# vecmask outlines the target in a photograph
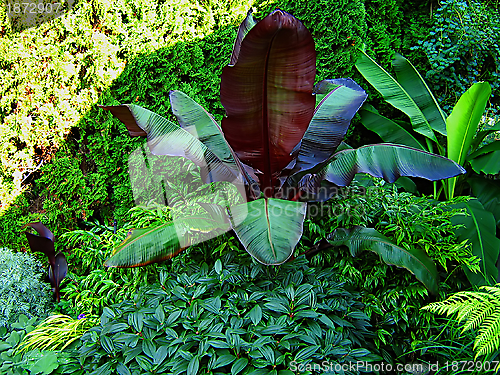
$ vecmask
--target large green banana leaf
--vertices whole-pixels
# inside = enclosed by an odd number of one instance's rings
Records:
[[[281,264],[290,258],[296,245],[303,233],[303,222],[305,218],[307,203],[289,201],[278,199],[270,198],[268,199],[260,199],[232,207],[231,212],[232,227],[240,241],[244,246],[248,253],[261,263],[268,265],[276,265]]]
[[[500,122],[497,123],[491,127],[485,130],[482,130],[476,134],[471,144],[471,150],[474,152],[484,139],[485,137],[494,132],[500,132]]]
[[[168,120],[157,114],[139,106],[130,104],[131,105],[109,106],[102,106],[101,108],[111,111],[113,115],[125,124],[131,135],[147,135],[148,145],[152,154],[161,155],[181,156],[193,161],[196,165],[200,167],[201,175],[204,182],[225,181],[232,182],[238,185],[243,184],[243,176],[237,167],[233,164],[228,164],[222,161],[214,152],[198,139],[189,132]]]
[[[399,54],[396,53],[394,60],[392,61],[392,65],[396,74],[397,80],[404,89],[412,98],[422,112],[432,129],[443,135],[446,135],[446,117],[434,96],[424,80],[415,68],[409,61]]]
[[[496,180],[492,180],[482,177],[476,176],[467,178],[467,182],[470,186],[474,195],[481,203],[485,209],[493,214],[496,222],[497,227],[500,228],[500,181]]]
[[[478,173],[482,172],[486,174],[490,174],[494,175],[500,173],[500,141],[495,141],[477,150],[468,156],[467,159],[471,165],[474,171]]]
[[[257,185],[258,179],[253,169],[248,166],[243,166],[241,162],[225,139],[221,128],[212,116],[202,107],[198,103],[182,92],[174,90],[169,93],[172,110],[178,121],[181,127],[190,133],[204,144],[224,163],[244,176],[246,185]]]
[[[360,50],[360,57],[356,63],[356,68],[364,77],[383,97],[386,101],[409,116],[411,122],[414,130],[418,133],[423,135],[436,142],[437,140],[434,132],[431,126],[417,104],[403,86],[371,58],[364,51]]]
[[[482,204],[477,199],[473,198],[466,202],[456,203],[449,206],[453,209],[465,208],[468,216],[455,215],[451,218],[452,224],[456,225],[460,224],[463,226],[456,231],[459,241],[468,240],[472,245],[472,251],[480,260],[480,265],[481,274],[476,274],[464,269],[470,282],[474,285],[491,285],[495,284],[498,276],[497,262],[500,250],[500,240],[495,236],[496,230],[495,218],[491,212],[485,210]]]
[[[461,165],[463,165],[477,130],[478,125],[491,93],[491,88],[488,82],[480,82],[475,84],[464,93],[454,107],[451,114],[447,119],[447,157]],[[453,198],[456,181],[455,177],[448,182],[448,199]]]
[[[112,267],[133,267],[146,265],[151,263],[163,261],[172,258],[188,247],[215,237],[221,233],[220,229],[227,230],[221,222],[216,220],[205,217],[189,217],[167,222],[156,227],[130,230],[125,240],[118,246],[114,248],[112,255],[105,263],[105,266]]]
[[[335,154],[326,172],[325,179],[339,186],[347,186],[352,180],[356,173],[367,173],[375,177],[380,177],[389,182],[395,182],[400,176],[417,177],[425,178],[432,181],[449,178],[466,172],[463,168],[455,162],[441,156],[430,153],[405,146],[386,144],[371,145],[363,146],[357,149],[346,149]]]
[[[350,229],[339,228],[327,236],[327,241],[334,246],[339,246],[344,245],[348,247],[352,255],[354,256],[363,250],[369,250],[379,255],[386,264],[393,265],[405,268],[414,274],[432,293],[437,294],[438,286],[438,275],[436,267],[432,260],[424,251],[416,249],[405,249],[395,244],[374,229],[370,228],[355,227]]]
[[[335,151],[344,138],[352,119],[365,100],[367,96],[366,92],[358,85],[353,81],[349,79],[334,79],[332,80],[322,81],[317,84],[314,90],[316,94],[327,94],[317,106],[312,119],[302,139],[295,168],[297,172],[309,169],[315,166],[319,163],[329,158]],[[330,90],[331,86],[335,87]]]
[[[426,150],[412,134],[398,124],[374,111],[364,106],[358,112],[360,115],[362,124],[368,129],[378,134],[383,141],[389,143],[393,143],[411,147],[425,151]]]

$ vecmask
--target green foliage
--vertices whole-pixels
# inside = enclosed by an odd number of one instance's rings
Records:
[[[422,309],[430,311],[434,313],[450,315],[457,313],[457,318],[458,322],[464,322],[462,331],[473,330],[478,330],[477,336],[474,342],[475,359],[480,356],[484,356],[488,357],[500,348],[500,289],[498,285],[493,287],[485,286],[481,287],[479,291],[468,291],[455,293],[446,300],[441,302],[436,302],[423,307]],[[500,369],[500,365],[497,365],[495,370]]]
[[[423,50],[428,57],[431,67],[427,72],[426,76],[441,102],[444,110],[449,111],[453,103],[475,82],[486,81],[491,84],[494,95],[497,96],[500,88],[500,78],[499,74],[500,62],[497,58],[500,54],[500,16],[498,9],[484,1],[445,0],[439,2],[440,6],[433,15],[433,24],[427,38],[419,42],[418,48]]]
[[[0,368],[0,373],[8,375],[24,375],[28,373],[45,375],[54,374],[65,374],[69,370],[74,369],[74,363],[72,363],[73,353],[66,351],[67,352],[34,349],[21,354],[18,350],[20,344],[26,336],[30,334],[40,322],[37,317],[29,319],[21,313],[17,322],[12,324],[13,329],[9,334],[4,327],[0,327],[0,357],[2,361]]]
[[[30,318],[35,317],[45,317],[52,310],[52,298],[49,285],[40,279],[44,277],[44,273],[38,263],[32,255],[23,253],[12,253],[8,248],[0,248],[0,327],[5,327],[10,330],[12,323],[16,322],[19,315],[23,314]]]
[[[87,316],[81,313],[76,320],[66,315],[52,315],[39,324],[35,329],[27,333],[23,338],[16,350],[20,352],[25,352],[36,349],[45,350],[63,350],[73,342],[78,339],[91,327],[95,325],[96,317]]]
[[[355,294],[348,292],[336,280],[336,274],[330,269],[321,270],[309,268],[303,257],[276,269],[250,263],[248,256],[235,263],[218,260],[212,269],[202,263],[193,274],[161,272],[161,286],[137,294],[133,300],[121,302],[105,309],[101,317],[101,324],[87,332],[82,338],[82,346],[78,348],[80,359],[87,371],[107,369],[121,374],[125,365],[132,374],[144,371],[196,373],[207,370],[216,373],[232,373],[247,372],[253,369],[275,370],[288,374],[285,370],[293,363],[318,364],[327,359],[333,364],[359,360],[369,361],[378,359],[367,350],[368,323]]]
[[[428,290],[404,269],[386,266],[375,253],[365,252],[362,256],[352,257],[347,247],[335,248],[322,248],[322,241],[328,233],[338,227],[366,226],[375,228],[399,246],[405,248],[418,248],[426,253],[436,262],[440,276],[439,292],[442,299],[450,293],[470,286],[462,270],[464,264],[477,269],[478,258],[471,256],[471,247],[457,240],[454,233],[455,227],[451,222],[451,217],[464,212],[452,208],[453,202],[438,202],[427,197],[418,197],[406,192],[398,192],[396,184],[388,184],[359,178],[357,183],[339,191],[339,196],[310,211],[319,215],[309,215],[305,223],[305,231],[299,250],[314,254],[319,249],[311,259],[311,264],[316,266],[331,265],[339,272],[339,278],[362,293],[366,313],[370,316],[375,332],[374,342],[384,360],[390,363],[412,362],[417,354],[419,360],[425,360],[425,351],[411,352],[415,343],[430,340],[438,334],[440,327],[431,313],[419,311],[420,307],[431,301]],[[440,336],[443,341],[452,337],[454,331],[448,330]],[[430,363],[440,357],[438,352]],[[455,202],[464,198],[454,198]]]

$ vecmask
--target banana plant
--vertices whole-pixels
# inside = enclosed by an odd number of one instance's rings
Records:
[[[302,234],[308,201],[324,201],[334,195],[338,187],[349,185],[357,173],[366,173],[393,182],[401,176],[412,176],[436,180],[453,177],[465,172],[455,161],[411,147],[389,144],[367,145],[354,150],[342,142],[352,119],[367,97],[365,91],[351,79],[324,80],[314,85],[316,60],[314,42],[310,33],[301,22],[286,12],[276,10],[257,23],[250,12],[239,28],[229,65],[222,70],[220,97],[227,114],[220,125],[198,104],[182,92],[170,91],[170,103],[178,125],[146,109],[135,105],[102,106],[125,124],[131,136],[146,136],[149,148],[153,154],[184,156],[198,165],[204,182],[228,181],[236,185],[244,197],[245,203],[226,207],[208,203],[202,203],[206,215],[176,219],[158,227],[132,230],[106,262],[107,266],[130,267],[171,258],[185,248],[227,230],[233,230],[247,252],[266,266],[282,264],[290,258]],[[388,263],[407,268],[433,291],[437,289],[437,271],[425,252],[409,252],[398,247],[379,234],[358,230],[354,233],[359,244],[356,249],[370,249],[380,254]],[[329,241],[337,246],[355,241],[352,232],[331,233]],[[386,246],[372,245],[383,240]]]
[[[443,181],[443,188],[446,199],[451,199],[463,190],[465,183],[469,185],[473,194],[479,199],[457,205],[456,208],[464,208],[468,213],[467,217],[455,217],[456,224],[463,224],[462,228],[457,230],[458,239],[469,239],[473,246],[473,254],[481,259],[482,275],[467,273],[471,282],[478,285],[495,283],[498,272],[496,265],[500,250],[500,240],[494,236],[495,223],[500,230],[500,212],[497,205],[500,194],[500,185],[486,177],[500,173],[500,141],[497,140],[482,146],[485,138],[491,133],[500,131],[500,122],[486,129],[479,129],[480,122],[491,94],[491,86],[486,82],[474,83],[460,98],[447,118],[425,81],[412,64],[398,53],[392,63],[396,76],[392,77],[365,52],[360,50],[360,57],[355,66],[365,78],[384,98],[388,103],[405,113],[409,119],[409,123],[397,123],[381,115],[372,107],[365,104],[359,111],[363,125],[378,134],[382,140],[429,151],[437,150],[441,156],[446,156],[468,170],[466,176],[456,177]],[[441,136],[446,137],[446,148],[441,146],[437,139]],[[435,199],[441,194],[435,191]]]
[[[68,267],[65,255],[61,252],[55,254],[54,239],[54,235],[49,229],[40,222],[28,223],[22,228],[29,227],[34,228],[39,235],[35,235],[29,232],[25,232],[30,247],[33,252],[42,252],[47,256],[49,264],[48,275],[52,286],[54,290],[57,302],[60,301],[59,287],[61,282],[67,274]]]

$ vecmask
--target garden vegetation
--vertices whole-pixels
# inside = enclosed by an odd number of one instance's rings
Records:
[[[266,0],[120,1],[84,0],[64,7],[59,17],[38,18],[28,25],[2,7],[0,15],[0,373],[11,374],[317,374],[324,363],[335,373],[370,373],[378,365],[435,370],[442,374],[458,374],[464,362],[474,374],[496,373],[500,346],[497,261],[500,253],[500,144],[498,54],[500,18],[497,0],[436,2],[364,0]]]

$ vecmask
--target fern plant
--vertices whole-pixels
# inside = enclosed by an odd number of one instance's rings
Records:
[[[422,308],[423,309],[435,313],[450,315],[457,313],[458,322],[465,321],[462,332],[469,330],[478,329],[478,334],[474,342],[475,359],[482,355],[488,356],[497,350],[500,346],[500,283],[495,286],[482,286],[479,291],[467,291],[455,293],[446,300],[441,302],[432,303]],[[497,371],[500,369],[499,363],[494,370]]]

